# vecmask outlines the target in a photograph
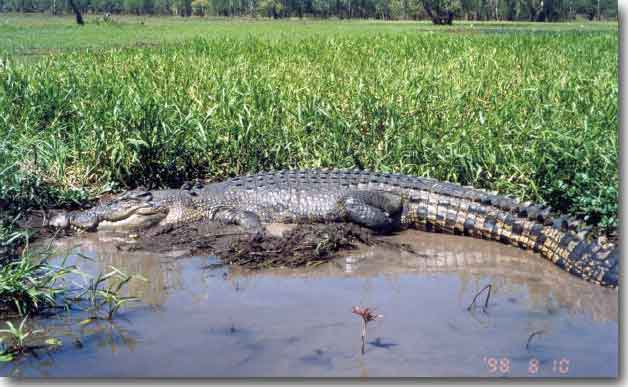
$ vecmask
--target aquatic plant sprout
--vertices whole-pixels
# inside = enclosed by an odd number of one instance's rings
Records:
[[[374,309],[367,307],[365,308],[357,306],[352,307],[352,313],[357,315],[362,318],[362,330],[361,334],[362,342],[361,353],[364,354],[365,352],[365,347],[367,332],[367,325],[368,323],[384,317],[380,314],[376,314]]]

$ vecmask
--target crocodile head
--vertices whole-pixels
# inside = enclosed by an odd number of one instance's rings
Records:
[[[108,204],[100,205],[84,211],[72,211],[56,215],[49,221],[48,225],[53,227],[83,231],[127,231],[144,229],[157,224],[167,216],[168,208],[153,201],[152,194],[147,191],[130,191]]]

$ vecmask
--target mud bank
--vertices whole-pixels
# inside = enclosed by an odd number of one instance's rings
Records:
[[[302,266],[315,266],[332,260],[340,254],[359,249],[366,246],[379,246],[413,252],[412,247],[406,243],[388,238],[356,225],[344,223],[301,225],[271,224],[266,226],[266,232],[262,235],[252,235],[235,226],[224,226],[206,223],[197,223],[175,227],[159,228],[128,235],[112,233],[106,234],[116,239],[116,248],[122,251],[143,251],[157,253],[168,253],[174,249],[184,251],[189,255],[212,255],[218,257],[225,263],[251,269],[281,268],[283,267],[294,268]]]

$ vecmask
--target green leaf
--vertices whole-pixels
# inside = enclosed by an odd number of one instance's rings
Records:
[[[53,337],[46,340],[45,343],[50,346],[58,346],[62,345],[62,341],[60,339],[56,338]]]
[[[0,362],[9,362],[13,360],[14,358],[15,357],[11,354],[1,354],[0,357]]]
[[[139,139],[133,139],[134,138],[126,140],[131,144],[138,146],[143,146],[148,147],[149,145],[146,141]]]

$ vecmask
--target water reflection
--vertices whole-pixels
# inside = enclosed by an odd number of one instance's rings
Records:
[[[396,278],[409,273],[428,275],[432,273],[452,273],[458,277],[461,285],[458,292],[459,303],[470,302],[465,295],[474,294],[490,281],[493,285],[494,296],[526,292],[531,306],[545,306],[549,312],[558,308],[564,308],[573,313],[589,313],[595,320],[618,320],[618,290],[604,288],[579,279],[563,271],[537,254],[494,242],[447,235],[409,231],[385,239],[410,245],[410,249],[400,250],[377,246],[366,247],[342,257],[332,264],[301,271],[282,269],[265,271],[263,275],[272,275],[294,277],[362,277],[385,276],[394,285]],[[232,269],[232,275],[241,277],[256,276],[259,272]]]
[[[81,342],[75,341],[76,346],[89,346],[93,344],[100,348],[109,349],[114,354],[122,344],[128,350],[133,352],[137,345],[137,339],[131,331],[120,324],[115,322],[103,321],[96,321],[81,328]]]
[[[128,274],[138,274],[149,281],[143,281],[138,279],[132,280],[125,286],[124,295],[131,294],[139,298],[145,304],[157,307],[164,304],[169,291],[180,289],[182,284],[181,273],[181,262],[173,257],[163,256],[154,253],[135,251],[137,252],[124,251],[117,247],[116,241],[105,235],[91,234],[78,238],[69,238],[54,242],[60,256],[70,255],[67,259],[67,264],[77,264],[81,271],[94,275],[100,272],[105,273],[110,271],[112,266]]]
[[[226,267],[222,271],[210,270],[199,270],[189,275],[200,275],[205,286],[219,275],[237,292],[244,292],[258,275],[271,275],[283,277],[309,277],[313,278],[345,276],[364,277],[385,276],[394,288],[396,279],[400,274],[415,273],[421,275],[433,273],[453,273],[458,276],[461,285],[458,292],[459,303],[466,302],[465,295],[478,291],[487,284],[487,276],[493,285],[494,295],[526,292],[531,306],[545,306],[549,312],[558,308],[564,308],[573,313],[588,313],[596,320],[617,320],[618,308],[617,290],[603,288],[576,278],[561,270],[535,253],[488,241],[446,235],[410,231],[386,238],[391,241],[403,243],[411,247],[405,251],[378,246],[367,247],[343,256],[331,264],[305,269],[283,269],[252,271],[231,268],[228,274]],[[92,262],[69,259],[71,263],[79,263],[82,270],[89,272],[106,271],[111,265],[129,274],[139,274],[151,280],[146,282],[135,280],[129,284],[128,293],[140,297],[143,303],[157,307],[164,304],[170,291],[185,288],[182,284],[182,252],[173,252],[173,256],[165,256],[139,251],[121,251],[106,235],[90,234],[80,239],[68,239],[59,241],[56,247],[71,254],[82,254],[96,260]],[[197,303],[207,299],[207,294],[192,289],[193,297]],[[215,269],[221,267],[212,257],[208,257],[210,268]],[[368,293],[368,280],[365,284]]]
[[[131,281],[128,293],[140,297],[143,303],[125,309],[113,326],[105,321],[81,326],[82,313],[69,313],[36,322],[51,336],[64,338],[64,347],[48,361],[28,359],[0,370],[2,374],[17,372],[32,376],[365,376],[489,376],[482,358],[494,356],[508,357],[512,363],[512,375],[526,376],[528,362],[537,358],[543,367],[539,375],[554,376],[551,362],[567,355],[578,366],[569,375],[615,375],[617,368],[617,291],[601,288],[569,275],[532,253],[490,242],[450,236],[408,232],[387,239],[408,244],[405,250],[371,246],[349,253],[330,264],[302,270],[279,269],[254,272],[223,266],[214,257],[190,257],[185,251],[165,255],[136,251],[123,251],[97,233],[57,242],[57,249],[71,252],[70,263],[77,263],[84,271],[95,273],[113,266],[129,274],[140,274],[150,281]],[[361,357],[360,322],[351,312],[352,305],[375,306],[385,317],[369,325],[366,355]],[[465,310],[476,292],[489,282],[494,288],[487,312]],[[526,349],[526,341],[535,330],[543,332]],[[92,260],[80,259],[79,252]]]

